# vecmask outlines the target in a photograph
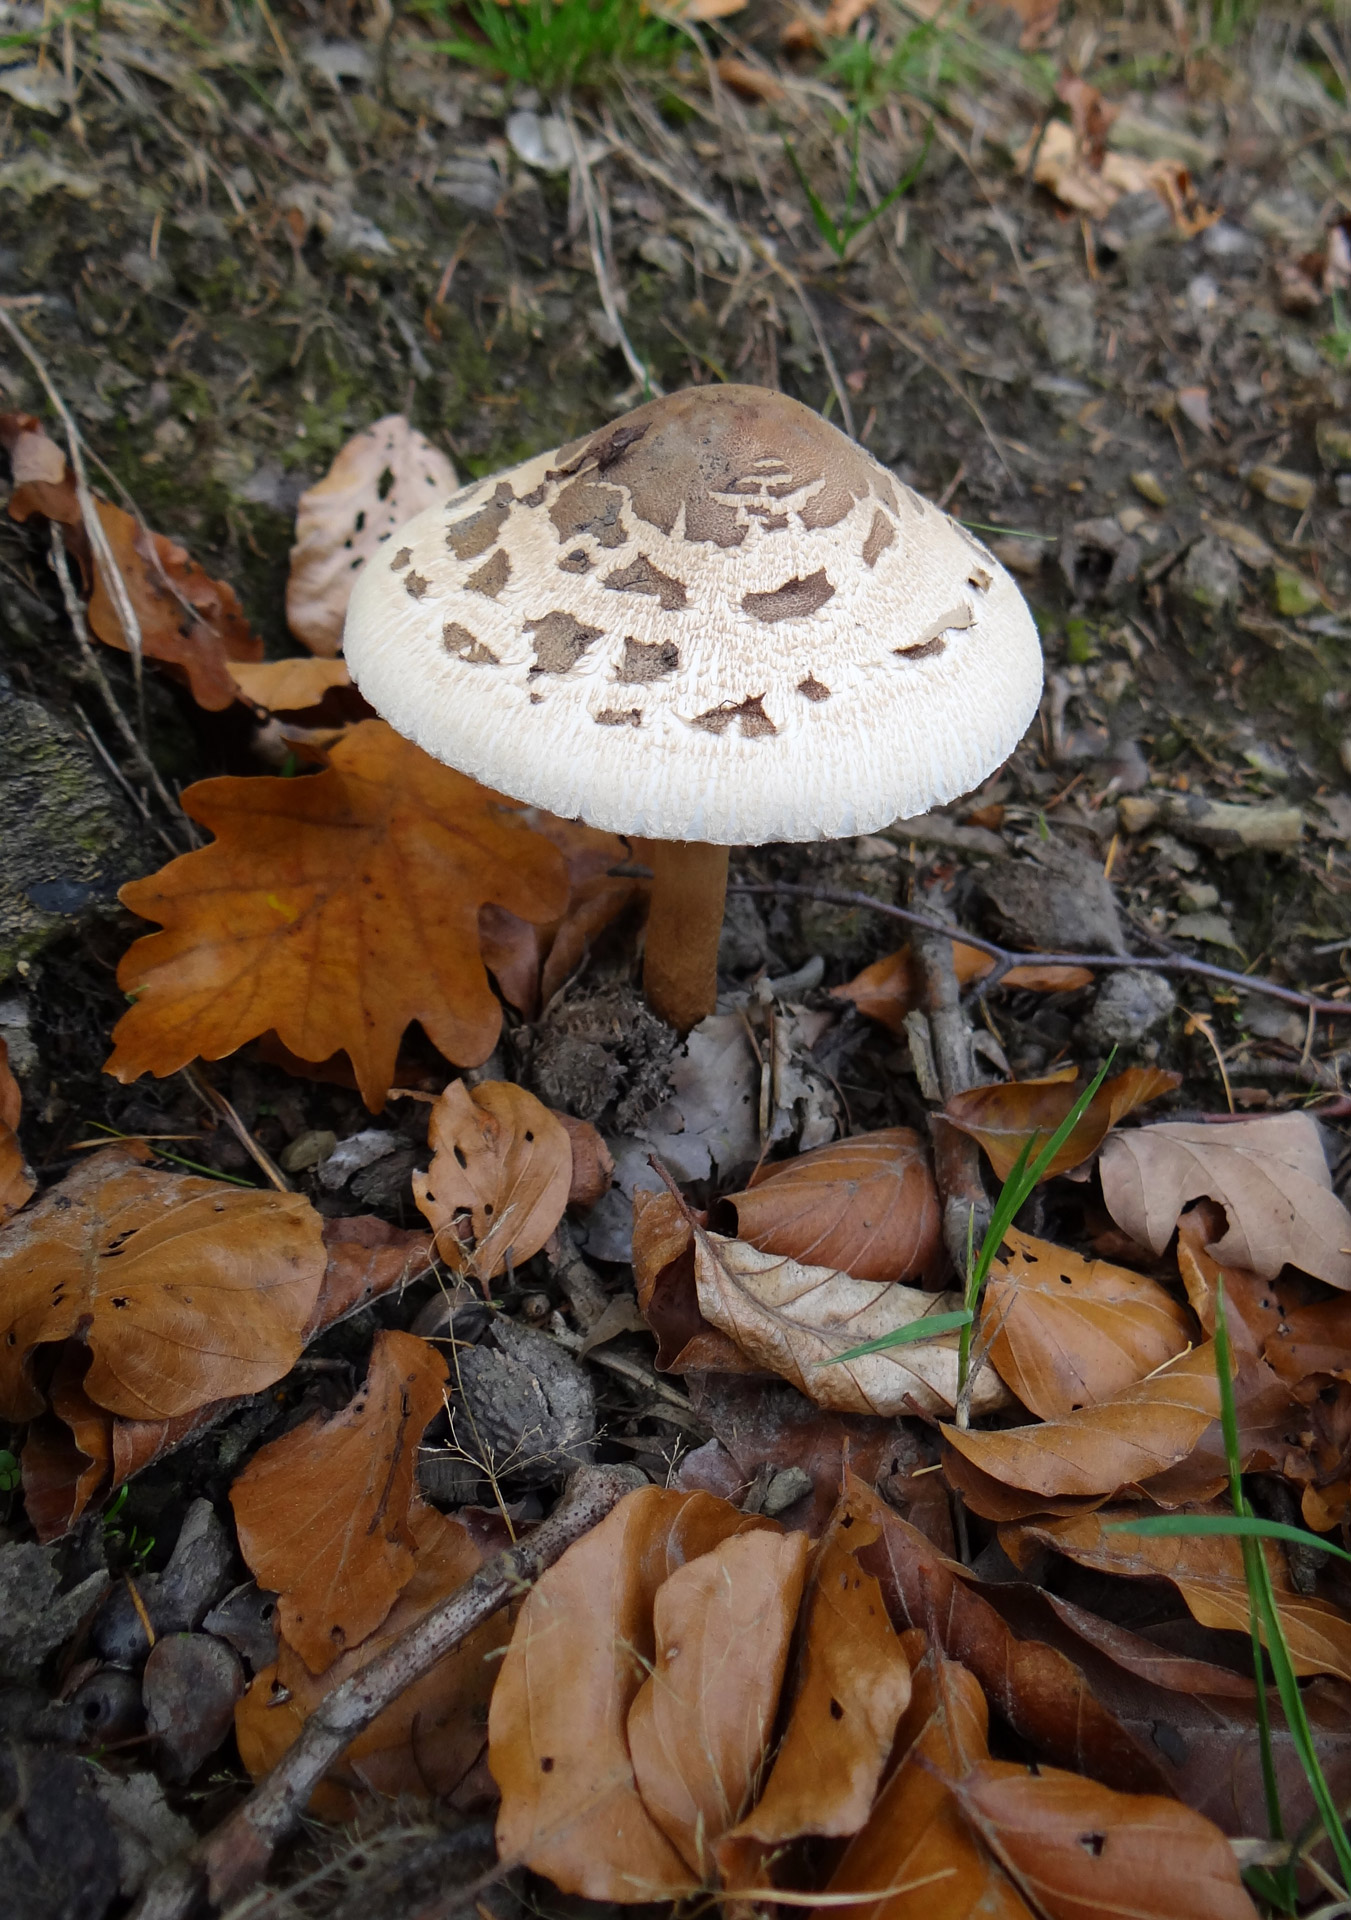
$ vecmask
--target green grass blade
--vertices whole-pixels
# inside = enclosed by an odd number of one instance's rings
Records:
[[[940,1314],[924,1316],[873,1340],[850,1349],[825,1361],[815,1363],[822,1366],[834,1365],[900,1346],[912,1344],[950,1332],[959,1327],[968,1330],[972,1317],[970,1310],[962,1309]]]
[[[791,142],[785,136],[783,143],[785,151],[807,200],[817,228],[825,242],[838,257],[842,258],[848,243],[811,184]]]
[[[1141,1519],[1109,1525],[1104,1531],[1112,1533],[1129,1533],[1143,1536],[1224,1535],[1248,1538],[1266,1538],[1300,1545],[1334,1556],[1351,1565],[1351,1553],[1308,1530],[1284,1523],[1243,1515],[1177,1515],[1150,1515]]]

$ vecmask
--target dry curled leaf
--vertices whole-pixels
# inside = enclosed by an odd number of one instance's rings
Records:
[[[1111,1531],[1114,1524],[1138,1517],[1132,1509],[1104,1509],[1099,1512],[1037,1522],[1003,1530],[1000,1537],[1011,1557],[1021,1561],[1036,1546],[1047,1546],[1092,1569],[1118,1577],[1163,1579],[1174,1584],[1201,1625],[1248,1635],[1250,1615],[1241,1541],[1236,1536],[1207,1534],[1145,1536]],[[1331,1603],[1299,1592],[1293,1584],[1283,1550],[1277,1542],[1262,1542],[1272,1579],[1276,1604],[1295,1669],[1299,1674],[1328,1673],[1351,1681],[1351,1618]]]
[[[421,752],[379,720],[354,726],[334,747],[327,770],[305,778],[220,778],[199,783],[183,794],[185,810],[216,834],[215,841],[120,891],[123,904],[164,928],[136,942],[121,962],[118,981],[136,1000],[114,1031],[115,1050],[105,1069],[124,1081],[173,1072],[197,1056],[216,1060],[271,1029],[301,1059],[320,1062],[345,1049],[368,1107],[379,1111],[391,1082],[400,1036],[414,1019],[449,1060],[472,1066],[488,1056],[500,1030],[501,1009],[488,984],[478,946],[478,907],[491,899],[534,921],[555,917],[566,900],[566,875],[558,852],[521,823],[518,809]]]
[[[25,1205],[35,1189],[36,1181],[26,1163],[17,1135],[22,1105],[21,1091],[9,1066],[7,1043],[0,1038],[0,1225]]]
[[[233,705],[237,694],[229,663],[261,661],[263,641],[251,632],[232,587],[212,579],[172,539],[147,531],[134,516],[106,502],[97,502],[98,516],[140,625],[143,654],[177,671],[186,681],[196,704],[213,712]],[[89,628],[101,641],[122,651],[130,651],[115,600],[95,551],[95,584],[88,611]]]
[[[1151,1478],[1186,1458],[1220,1412],[1214,1346],[1207,1341],[1112,1399],[1037,1425],[982,1431],[942,1427],[947,1444],[986,1476],[1041,1499],[1061,1497],[1099,1498]]]
[[[992,1365],[1030,1412],[1045,1420],[1112,1398],[1178,1355],[1189,1342],[1188,1314],[1157,1282],[1103,1261],[1087,1260],[1074,1252],[1011,1229],[1005,1234],[1004,1258],[995,1262],[983,1298],[981,1325]]]
[[[452,463],[401,415],[390,415],[355,436],[339,452],[325,477],[300,496],[286,597],[287,622],[292,633],[316,655],[333,656],[340,652],[346,610],[358,569],[401,524],[426,507],[454,493],[457,482]]]
[[[1351,1213],[1334,1193],[1316,1121],[1309,1114],[1291,1113],[1216,1126],[1194,1123],[1161,1123],[1114,1136],[1104,1149],[1100,1167],[1104,1197],[1114,1219],[1132,1237],[1158,1254],[1166,1250],[1186,1202],[1204,1196],[1224,1206],[1229,1231],[1210,1248],[1218,1260],[1273,1278],[1287,1262],[1335,1287],[1351,1288]]]
[[[976,1139],[987,1154],[997,1179],[1006,1182],[1025,1144],[1031,1140],[1029,1159],[1034,1158],[1068,1116],[1081,1092],[1074,1075],[978,1087],[952,1096],[944,1108],[945,1117],[958,1129]],[[1079,1165],[1094,1153],[1120,1120],[1139,1106],[1180,1086],[1180,1075],[1155,1068],[1131,1068],[1103,1083],[1041,1176],[1044,1181]]]
[[[380,1330],[372,1350],[367,1378],[347,1408],[332,1416],[316,1415],[260,1450],[233,1483],[230,1495],[244,1558],[262,1587],[278,1592],[280,1633],[313,1673],[320,1674],[381,1624],[413,1572],[413,1542],[408,1518],[419,1446],[424,1429],[442,1407],[447,1362],[427,1342],[403,1332]]]
[[[594,940],[633,903],[645,897],[651,883],[623,870],[631,861],[630,847],[621,837],[530,807],[523,815],[530,827],[557,846],[567,863],[569,888],[566,910],[558,920],[536,927],[497,907],[485,909],[481,922],[485,958],[506,1000],[533,1019],[583,963]]]
[[[138,1420],[179,1416],[227,1395],[257,1392],[285,1374],[298,1356],[325,1267],[320,1218],[304,1195],[231,1187],[219,1181],[155,1171],[121,1148],[96,1153],[9,1225],[0,1244],[0,1416],[16,1421],[32,1418],[45,1406],[28,1366],[36,1346],[80,1338],[93,1355],[83,1389],[101,1408]]]
[[[695,1276],[694,1237],[688,1216],[671,1193],[636,1190],[633,1197],[634,1224],[631,1250],[639,1309],[658,1342],[657,1367],[664,1371],[708,1370],[719,1373],[753,1372],[757,1369],[728,1335],[715,1329],[700,1312]]]
[[[858,1135],[816,1149],[766,1169],[747,1191],[730,1196],[726,1204],[735,1210],[737,1237],[762,1251],[840,1269],[863,1281],[903,1281],[932,1268],[941,1246],[941,1214],[928,1154],[919,1134],[901,1127]]]
[[[852,981],[831,990],[834,997],[851,1001],[862,1013],[875,1020],[899,1038],[904,1036],[906,1015],[921,1006],[921,983],[909,943],[863,969]],[[1090,985],[1094,975],[1085,968],[1042,965],[1032,960],[1009,969],[999,983],[1001,987],[1047,992],[1065,991]],[[985,977],[997,964],[992,956],[958,941],[953,941],[953,959],[958,985],[966,986]]]
[[[786,1379],[819,1405],[845,1412],[896,1415],[916,1410],[941,1413],[954,1408],[958,1390],[957,1333],[950,1333],[841,1362],[835,1357],[923,1317],[952,1311],[962,1304],[956,1295],[935,1295],[897,1284],[882,1287],[828,1267],[808,1265],[702,1231],[695,1236],[695,1271],[698,1305],[707,1322],[729,1336],[749,1362]],[[977,1379],[973,1409],[985,1413],[1006,1404],[1003,1386],[988,1369]]]
[[[652,1666],[656,1648],[652,1613],[658,1592],[670,1575],[737,1534],[773,1526],[706,1494],[685,1494],[648,1487],[625,1496],[607,1518],[546,1572],[525,1600],[492,1700],[489,1723],[491,1771],[503,1795],[496,1829],[499,1852],[547,1876],[565,1893],[629,1903],[684,1896],[697,1890],[697,1880],[639,1795],[626,1733],[630,1709]]]
[[[557,1226],[568,1203],[573,1167],[572,1143],[567,1128],[535,1096],[512,1082],[487,1081],[470,1090],[457,1080],[447,1087],[433,1109],[428,1133],[434,1156],[429,1172],[413,1174],[413,1197],[434,1230],[438,1252],[454,1272],[487,1283],[505,1271],[508,1263],[522,1264],[543,1246]]]
[[[49,437],[37,417],[12,411],[0,415],[0,444],[9,455],[13,488],[8,505],[9,516],[22,523],[35,513],[68,527],[79,527],[82,515],[64,452]]]
[[[320,706],[328,693],[351,688],[352,683],[345,664],[341,659],[293,657],[282,660],[232,663],[229,671],[239,694],[251,704],[270,712],[297,712]]]
[[[494,1615],[397,1698],[348,1746],[310,1799],[311,1814],[338,1822],[353,1818],[360,1794],[423,1799],[449,1795],[477,1761],[485,1742],[488,1704],[497,1670],[496,1656],[511,1634],[508,1612]],[[262,1778],[294,1743],[307,1719],[337,1687],[353,1677],[475,1574],[484,1554],[462,1522],[414,1500],[408,1522],[413,1551],[412,1574],[379,1628],[316,1677],[293,1649],[283,1643],[276,1663],[260,1671],[236,1709],[235,1721],[240,1757],[254,1779]]]

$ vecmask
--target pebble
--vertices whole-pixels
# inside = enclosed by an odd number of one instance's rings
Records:
[[[1140,495],[1153,506],[1160,508],[1167,506],[1169,497],[1165,488],[1157,476],[1150,470],[1138,470],[1130,474],[1130,481]]]
[[[1105,1051],[1113,1045],[1125,1045],[1138,1042],[1168,1017],[1176,1003],[1174,991],[1163,974],[1139,969],[1124,969],[1109,974],[1098,991],[1093,1006],[1083,1022],[1082,1034],[1091,1047]]]
[[[1246,475],[1248,486],[1274,504],[1302,512],[1312,504],[1316,483],[1311,476],[1292,470],[1266,465],[1256,465]]]

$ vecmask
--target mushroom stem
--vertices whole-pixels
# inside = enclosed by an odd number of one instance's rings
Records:
[[[644,987],[649,1006],[662,1018],[683,1034],[715,1009],[718,944],[724,915],[729,848],[702,843],[678,841],[648,841],[645,851],[654,875],[645,946]]]

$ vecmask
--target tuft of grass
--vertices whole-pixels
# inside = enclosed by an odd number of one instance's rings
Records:
[[[872,225],[915,184],[926,162],[933,138],[933,122],[929,124],[921,153],[904,175],[875,206],[860,215],[856,213],[859,166],[860,121],[857,114],[854,118],[850,170],[843,218],[838,221],[831,215],[810,182],[791,142],[784,138],[785,151],[806,197],[819,233],[839,260],[843,261],[853,240]]]
[[[596,86],[621,69],[628,73],[664,71],[670,67],[684,42],[678,30],[652,13],[642,0],[514,0],[502,6],[495,0],[465,0],[462,9],[445,0],[416,0],[416,11],[448,27],[456,15],[466,15],[482,39],[458,35],[429,43],[433,48],[457,60],[552,96],[576,87]]]

